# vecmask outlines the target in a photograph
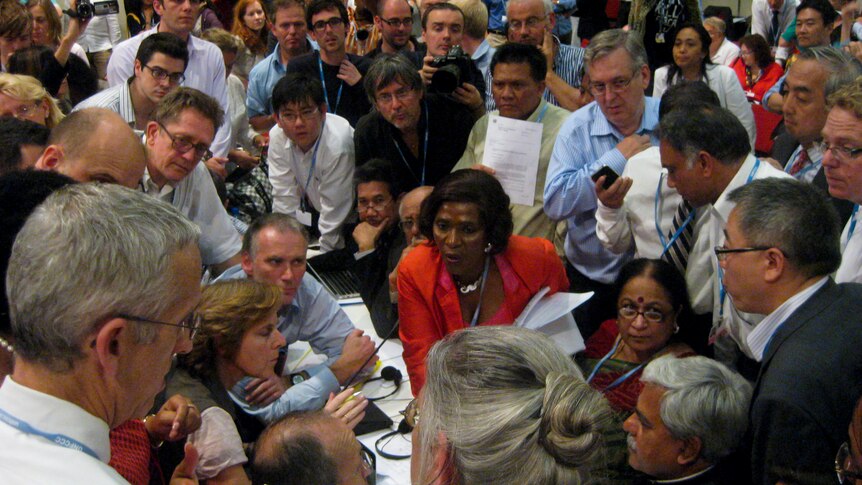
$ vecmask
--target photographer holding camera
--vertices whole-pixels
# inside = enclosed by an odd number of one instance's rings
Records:
[[[418,51],[411,54],[416,65],[421,67],[419,71],[429,93],[450,94],[454,100],[468,107],[476,119],[484,115],[484,100],[486,85],[482,74],[473,61],[460,47],[464,26],[464,16],[460,8],[449,3],[442,3],[429,6],[422,19],[423,34],[427,51]]]

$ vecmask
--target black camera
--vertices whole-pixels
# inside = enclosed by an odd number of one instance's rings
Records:
[[[119,6],[117,0],[98,0],[94,2],[87,0],[78,0],[74,12],[71,9],[64,12],[83,21],[88,20],[95,16],[102,16],[119,13]]]
[[[367,29],[363,28],[359,28],[356,32],[356,36],[357,40],[362,41],[364,41],[368,39],[370,35],[370,31]]]
[[[471,58],[467,56],[459,45],[454,45],[445,55],[437,56],[431,61],[430,66],[439,69],[432,75],[431,84],[431,88],[438,93],[450,94],[465,81],[467,74],[470,70]]]

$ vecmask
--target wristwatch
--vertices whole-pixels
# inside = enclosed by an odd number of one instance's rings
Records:
[[[310,377],[309,373],[305,371],[300,372],[296,373],[290,375],[290,379],[291,385],[297,385],[311,378]]]

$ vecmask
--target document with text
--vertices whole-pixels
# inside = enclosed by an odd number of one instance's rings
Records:
[[[492,168],[496,171],[496,176],[513,203],[530,206],[534,205],[543,124],[491,115],[489,120],[482,164]]]

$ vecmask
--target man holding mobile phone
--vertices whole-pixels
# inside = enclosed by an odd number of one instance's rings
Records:
[[[585,60],[590,79],[589,90],[597,101],[571,115],[562,126],[551,156],[544,191],[544,211],[552,220],[567,220],[566,256],[568,261],[567,271],[573,292],[596,292],[592,299],[576,310],[575,318],[585,339],[605,320],[613,316],[616,310],[611,287],[622,265],[632,257],[632,251],[616,254],[604,248],[596,235],[596,183],[603,184],[607,176],[601,176],[595,184],[590,177],[605,165],[620,174],[631,157],[657,143],[653,132],[658,120],[658,101],[644,95],[650,76],[645,49],[636,35],[617,29],[602,32],[594,37],[586,51]]]

